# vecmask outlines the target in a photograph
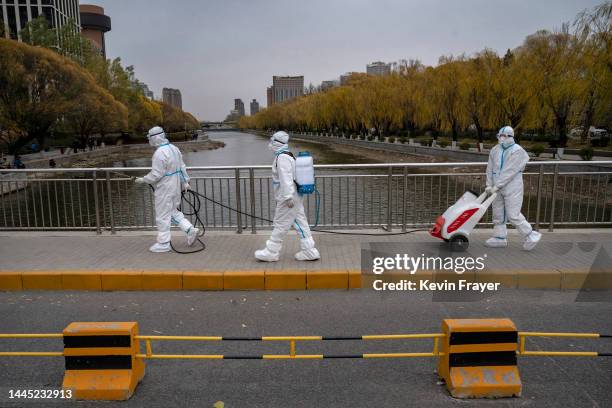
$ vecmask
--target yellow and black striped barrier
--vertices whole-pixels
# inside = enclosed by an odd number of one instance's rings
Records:
[[[423,357],[438,357],[439,339],[444,335],[438,332],[431,334],[408,334],[374,335],[356,336],[352,337],[344,336],[278,336],[244,337],[196,336],[135,336],[140,340],[144,340],[146,345],[146,354],[139,354],[138,357],[152,359],[330,359],[363,358],[400,358]],[[289,342],[289,354],[237,355],[210,355],[206,354],[196,355],[153,354],[151,340],[164,341],[284,341]],[[296,354],[296,341],[336,341],[359,340],[387,340],[430,339],[434,340],[433,350],[429,352],[405,353],[381,353],[359,354]]]
[[[328,359],[368,359],[438,357],[438,373],[446,382],[447,388],[452,396],[476,398],[520,395],[520,379],[516,362],[516,356],[595,357],[611,357],[612,353],[601,352],[539,351],[527,350],[526,338],[530,337],[599,338],[612,338],[611,334],[587,333],[518,332],[509,319],[448,319],[443,322],[443,333],[370,335],[358,336],[273,336],[251,337],[139,335],[137,322],[82,322],[72,323],[60,334],[0,334],[0,339],[64,339],[64,351],[0,351],[0,357],[66,357],[66,370],[63,388],[72,390],[75,398],[80,399],[113,400],[130,398],[145,373],[145,359],[225,359],[229,360]],[[297,343],[303,341],[357,341],[380,340],[411,340],[416,339],[433,339],[432,351],[397,353],[336,354],[297,354]],[[154,354],[152,345],[153,341],[258,342],[289,342],[289,354],[236,355],[226,354]],[[482,370],[501,367],[503,372],[510,370],[518,381],[519,388],[508,388],[502,384],[503,392],[495,388],[497,384],[483,384],[470,391],[466,383],[490,374]],[[473,372],[467,376],[453,374],[461,370]],[[145,353],[140,350],[140,341],[145,342]],[[494,377],[503,373],[493,371]]]
[[[76,399],[97,400],[128,400],[133,393],[137,385],[144,375],[144,361],[136,357],[139,353],[139,341],[135,339],[138,332],[138,326],[136,322],[75,322],[67,326],[63,332],[65,364],[65,375],[63,383],[63,389],[70,389]]]
[[[442,324],[442,330],[445,335],[442,351],[438,366],[438,374],[444,380],[451,395],[457,398],[492,398],[520,396],[522,385],[517,365],[517,348],[518,332],[513,322],[509,319],[445,319]]]

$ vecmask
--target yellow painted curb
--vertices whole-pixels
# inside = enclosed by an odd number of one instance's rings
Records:
[[[349,289],[348,281],[349,279],[347,270],[323,270],[321,271],[307,271],[307,289]]]
[[[502,271],[498,270],[495,271],[485,270],[482,271],[477,273],[476,278],[477,282],[482,283],[500,283],[501,288],[517,288],[518,284],[518,277],[521,272],[513,270]]]
[[[602,272],[595,272],[585,273],[581,271],[562,271],[562,281],[561,283],[562,289],[612,289],[612,271]]]
[[[159,290],[291,290],[318,289],[345,289],[370,288],[374,279],[382,279],[389,282],[405,279],[413,281],[423,279],[440,282],[444,280],[453,281],[460,279],[481,282],[499,282],[503,288],[531,288],[561,290],[592,289],[612,289],[612,272],[592,272],[576,270],[542,270],[530,271],[511,269],[507,270],[487,270],[473,274],[419,273],[412,275],[390,273],[381,275],[362,275],[360,270],[266,270],[196,271],[178,271],[90,270],[0,271],[0,291],[31,290],[86,290],[90,291]]]
[[[241,271],[237,270],[235,271],[225,271],[223,277],[223,284],[224,290],[265,290],[265,272],[257,270],[252,271],[248,270]]]
[[[183,290],[210,290],[219,291],[224,289],[223,284],[223,272],[211,272],[183,271]]]
[[[101,278],[102,290],[105,291],[113,291],[136,290],[142,290],[142,272],[134,271],[110,271],[100,273]]]
[[[142,290],[182,290],[183,286],[183,272],[179,271],[147,271],[142,273]]]
[[[24,290],[62,290],[62,274],[58,271],[30,271],[22,274],[22,286]]]
[[[11,291],[22,290],[22,273],[0,273],[0,290],[5,291]]]
[[[265,271],[265,290],[306,290],[306,271],[302,270],[296,270],[294,271]]]
[[[556,270],[552,271],[522,271],[517,274],[517,288],[542,289],[552,289],[561,290],[561,284],[562,276],[559,271]]]
[[[359,270],[349,270],[348,273],[348,289],[358,289],[362,287],[362,278],[361,271]]]
[[[62,289],[67,290],[77,290],[100,291],[102,290],[101,278],[99,273],[84,271],[66,271],[62,273]]]

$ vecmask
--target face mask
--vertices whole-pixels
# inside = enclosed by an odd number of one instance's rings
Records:
[[[498,136],[498,140],[499,144],[503,144],[502,145],[506,142],[507,138],[506,136]]]
[[[288,146],[276,140],[271,139],[268,145],[268,149],[274,152],[278,152],[281,149]]]

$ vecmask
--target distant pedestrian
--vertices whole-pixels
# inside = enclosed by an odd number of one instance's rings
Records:
[[[16,169],[25,169],[25,166],[21,160],[20,156],[16,155],[13,162],[13,167]]]

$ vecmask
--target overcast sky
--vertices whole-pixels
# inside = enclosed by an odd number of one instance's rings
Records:
[[[182,91],[183,108],[204,120],[222,120],[233,107],[233,98],[242,98],[248,115],[250,101],[255,97],[263,107],[266,103],[266,87],[270,85],[273,75],[305,75],[305,83],[317,85],[323,80],[336,79],[346,71],[365,71],[366,63],[381,60],[386,62],[416,58],[429,65],[436,64],[440,55],[472,53],[489,46],[502,54],[506,49],[518,46],[526,36],[541,28],[554,29],[566,21],[573,21],[578,12],[604,2],[598,0],[343,0],[94,0],[90,3],[101,5],[112,20],[112,31],[107,34],[106,41],[108,58],[121,57],[125,64],[135,66],[137,77],[144,82],[160,97],[162,87],[178,88]]]

